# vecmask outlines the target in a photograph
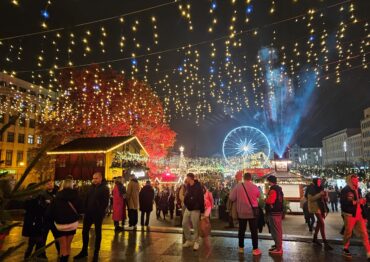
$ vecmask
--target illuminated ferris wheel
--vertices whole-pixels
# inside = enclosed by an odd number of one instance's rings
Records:
[[[271,149],[269,141],[266,135],[260,130],[254,127],[248,126],[240,126],[230,131],[226,136],[224,140],[222,149],[225,160],[230,164],[234,163],[237,161],[249,162],[253,160],[260,161],[262,165],[265,165],[269,159]]]

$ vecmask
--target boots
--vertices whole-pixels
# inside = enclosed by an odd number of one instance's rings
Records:
[[[81,259],[82,259],[88,256],[88,255],[87,251],[82,250],[79,254],[74,257],[74,259],[78,260]]]
[[[67,262],[69,257],[69,255],[65,256],[61,255],[63,256],[61,256],[59,261],[62,262]]]
[[[318,246],[320,246],[321,248],[322,244],[318,241],[317,236],[314,236],[312,242]]]
[[[333,247],[330,246],[327,240],[324,240],[324,249],[328,251],[333,250]]]

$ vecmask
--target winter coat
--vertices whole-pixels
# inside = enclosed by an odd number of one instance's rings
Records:
[[[141,190],[139,194],[140,210],[142,212],[151,212],[153,209],[154,193],[155,195],[153,187],[149,185],[145,185]]]
[[[175,196],[173,192],[171,192],[169,196],[168,201],[169,210],[174,210],[175,208]]]
[[[55,198],[50,207],[50,211],[51,215],[50,216],[55,223],[60,224],[69,224],[78,221],[80,217],[79,214],[82,213],[82,208],[81,201],[78,195],[78,191],[68,188],[66,188],[59,192],[58,192]],[[78,214],[73,210],[68,201],[72,204]]]
[[[92,185],[89,191],[88,191],[85,203],[85,216],[91,217],[97,219],[103,219],[106,213],[106,210],[108,206],[109,202],[110,194],[109,189],[105,180],[103,180],[101,184],[97,185]]]
[[[334,190],[329,190],[328,193],[328,195],[330,202],[337,203],[338,201],[338,193]]]
[[[229,212],[229,216],[231,216],[234,220],[238,219],[237,209],[236,205],[236,201],[231,201],[228,197],[227,203],[226,201],[227,205],[226,203],[227,211]]]
[[[353,201],[357,201],[362,198],[361,190],[359,187],[357,190],[357,195],[352,183],[350,176],[346,179],[347,181],[347,186],[344,187],[341,192],[341,200],[340,198],[342,213],[352,215],[352,217],[356,217],[357,205],[353,205]],[[360,206],[361,210],[361,214],[364,219],[367,219],[367,211],[366,204]]]
[[[132,179],[129,183],[127,187],[127,192],[126,197],[129,210],[130,209],[139,209],[139,197],[140,187],[138,182],[136,179]]]
[[[190,185],[187,186],[185,195],[184,200],[184,204],[185,206],[189,211],[198,210],[201,212],[199,213],[204,213],[205,209],[204,202],[204,197],[203,190],[200,184],[196,179],[195,182],[192,186]]]
[[[258,207],[258,199],[260,195],[260,191],[259,191],[258,187],[251,182],[249,181],[244,181],[245,191],[242,184],[240,183],[234,187],[234,188],[231,192],[229,197],[231,202],[232,201],[236,201],[237,210],[238,218],[243,219],[249,219],[254,218],[254,214],[251,205],[251,203],[253,207]],[[245,190],[249,193],[248,194],[250,201],[250,203],[248,199]]]
[[[321,191],[317,186],[313,185],[311,185],[308,190],[307,199],[308,197],[308,209],[310,214],[319,213],[324,214],[328,212],[326,205],[323,200],[322,198]]]
[[[113,199],[113,209],[112,220],[115,221],[123,221],[125,218],[126,220],[126,209],[124,196],[122,190],[119,189],[119,186],[123,186],[122,184],[120,185],[115,184],[115,185],[112,191]]]
[[[159,206],[161,211],[163,211],[163,213],[167,213],[169,208],[169,204],[168,201],[169,197],[169,193],[167,191],[163,191],[160,193]]]
[[[46,203],[41,196],[37,196],[37,197],[29,199],[25,201],[24,206],[25,211],[23,224],[22,235],[26,237],[41,237],[46,230],[47,226],[47,222],[45,217],[45,213]]]
[[[204,215],[206,216],[210,216],[211,211],[214,205],[214,201],[212,193],[210,193],[207,189],[204,195],[205,210]]]

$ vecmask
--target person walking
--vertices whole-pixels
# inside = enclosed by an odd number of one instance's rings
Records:
[[[150,181],[148,181],[150,180],[146,181],[146,185],[142,188],[139,194],[139,200],[141,215],[141,224],[142,228],[144,228],[144,224],[147,228],[149,228],[150,214],[152,212],[153,208],[154,195],[155,193]],[[144,222],[144,217],[145,219],[145,224]]]
[[[204,197],[205,209],[204,216],[210,218],[212,209],[214,207],[214,203],[213,194],[209,191],[205,185],[202,186]]]
[[[175,205],[175,199],[176,199],[175,195],[175,191],[173,187],[172,186],[169,192],[168,205],[170,216],[171,221],[174,217]]]
[[[73,180],[70,178],[68,178],[63,181],[60,189],[50,207],[50,216],[53,220],[53,224],[55,224],[57,230],[57,234],[58,240],[60,244],[60,255],[61,253],[60,262],[67,261],[71,253],[71,244],[77,228],[79,219],[82,212],[82,204],[78,194],[78,191],[73,189]]]
[[[34,249],[38,250],[44,246],[43,238],[47,227],[47,224],[45,218],[45,212],[46,204],[44,200],[39,194],[35,196],[31,196],[24,202],[24,206],[25,212],[24,216],[22,232],[22,236],[28,237],[28,244],[24,255],[24,259],[27,260],[31,255]],[[31,182],[27,187],[30,191],[36,184]]]
[[[168,212],[169,205],[168,200],[169,200],[169,196],[168,189],[166,188],[162,190],[160,195],[159,204],[160,209],[162,212],[164,220],[166,220],[166,216]]]
[[[205,209],[204,202],[204,197],[202,188],[199,182],[195,178],[194,173],[188,173],[186,177],[186,190],[184,198],[184,204],[185,212],[184,210],[182,225],[184,233],[185,238],[185,242],[182,246],[185,248],[193,246],[193,250],[195,251],[199,249],[199,235],[198,228],[200,219],[204,214]],[[194,236],[192,239],[190,228],[190,223],[192,224],[194,231]]]
[[[136,230],[136,228],[138,221],[139,198],[140,187],[138,181],[135,176],[136,175],[131,175],[130,177],[130,181],[127,187],[127,195],[126,195],[128,206],[129,226],[129,227],[133,227],[133,230]]]
[[[344,245],[343,252],[343,256],[351,258],[352,256],[349,250],[351,236],[354,229],[361,235],[363,244],[367,253],[368,260],[370,260],[370,247],[367,228],[366,225],[366,199],[362,197],[361,190],[359,187],[359,180],[356,174],[351,174],[347,179],[347,185],[342,189],[341,194],[341,205],[345,226],[344,234],[343,239]]]
[[[126,193],[126,190],[122,182],[122,177],[116,177],[114,187],[112,191],[113,199],[113,213],[112,218],[114,222],[115,229],[115,233],[116,232],[124,231],[124,227],[126,216],[126,210],[125,201],[124,197]],[[119,225],[120,221],[122,226],[120,227]]]
[[[326,193],[323,189],[321,185],[321,178],[313,178],[313,184],[309,187],[308,192],[308,208],[310,213],[315,215],[317,220],[313,238],[313,243],[319,246],[323,245],[318,241],[317,236],[318,238],[318,232],[320,231],[324,244],[325,250],[331,250],[333,249],[329,244],[326,238],[325,229],[325,218],[328,211],[325,201]]]
[[[253,250],[252,253],[255,256],[261,255],[261,251],[258,247],[258,228],[257,215],[254,211],[254,208],[258,208],[258,199],[260,195],[260,192],[257,186],[252,183],[252,177],[250,173],[245,173],[243,176],[243,182],[235,186],[231,192],[229,197],[231,201],[236,201],[238,218],[239,220],[239,230],[238,234],[239,242],[239,252],[242,253],[244,252],[244,241],[246,228],[248,222],[249,224],[251,233]]]
[[[82,249],[80,253],[73,258],[80,259],[84,258],[88,256],[89,233],[93,223],[95,227],[95,243],[93,261],[97,261],[99,256],[102,234],[102,224],[109,202],[109,189],[106,181],[101,172],[93,173],[92,185],[90,189],[87,194],[85,205],[85,213],[83,223],[83,230],[82,235],[83,241],[83,245]]]
[[[55,240],[55,245],[58,255],[60,254],[60,247],[58,239],[57,241],[58,235],[58,233],[55,224],[54,224],[52,219],[50,216],[50,208],[55,198],[58,191],[58,187],[55,187],[54,181],[49,181],[46,185],[46,189],[43,191],[42,196],[44,198],[46,205],[45,212],[46,210],[46,221],[47,225],[43,238],[43,246],[47,245],[46,244],[47,238],[49,231],[51,231]],[[44,251],[40,256],[41,257],[47,259],[46,254]]]
[[[338,192],[331,186],[330,185],[328,192],[329,201],[331,205],[332,212],[338,212]]]
[[[283,254],[282,241],[282,227],[283,207],[283,203],[284,195],[281,187],[277,185],[277,179],[275,175],[270,175],[267,179],[270,186],[270,189],[266,198],[265,203],[266,212],[271,233],[271,235],[275,243],[269,250],[269,254],[281,255]]]
[[[159,187],[158,189],[155,193],[155,200],[156,210],[156,214],[157,220],[159,220],[161,216],[160,215],[161,211],[159,203],[160,199],[161,191],[160,193]]]

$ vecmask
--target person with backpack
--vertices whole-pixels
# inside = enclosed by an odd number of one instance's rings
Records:
[[[282,229],[283,207],[283,203],[284,195],[281,187],[277,185],[277,179],[275,175],[270,175],[267,179],[270,186],[270,189],[267,196],[265,200],[265,204],[266,212],[271,233],[271,235],[275,243],[269,250],[269,254],[279,255],[283,255],[282,240]]]

